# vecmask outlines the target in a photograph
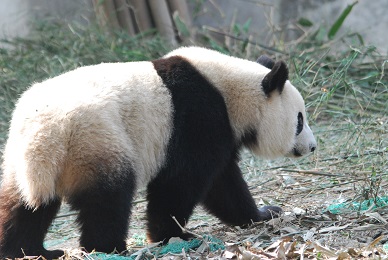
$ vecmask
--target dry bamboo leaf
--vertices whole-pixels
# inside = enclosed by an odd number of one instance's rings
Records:
[[[300,254],[298,252],[297,247],[296,249],[297,241],[293,241],[288,247],[287,251],[286,252],[286,257],[289,258],[297,258]]]
[[[303,244],[298,251],[295,251],[295,254],[299,254],[300,256],[300,260],[303,260],[304,259],[305,249],[307,245],[305,244]]]
[[[227,259],[237,259],[237,255],[234,253],[229,251],[225,251],[223,255],[224,258]]]
[[[318,233],[322,234],[323,233],[331,232],[340,230],[345,229],[352,224],[350,223],[347,224],[343,226],[335,226],[331,227],[323,228],[318,231]]]
[[[286,251],[284,245],[284,241],[282,241],[279,245],[279,247],[277,249],[277,259],[287,259],[286,255]]]
[[[244,260],[261,260],[262,258],[260,256],[253,253],[247,250],[243,250],[241,259]]]
[[[227,245],[225,252],[230,252],[234,254],[241,254],[241,252],[237,244],[230,244],[232,245]]]
[[[289,234],[297,234],[301,232],[297,230],[292,227],[285,227],[283,228],[282,228],[279,230],[287,232]]]
[[[278,248],[278,247],[282,241],[280,240],[278,240],[272,244],[265,249],[264,251],[266,252],[270,250]]]
[[[368,212],[364,214],[367,216],[373,218],[377,220],[383,224],[386,224],[384,225],[388,224],[388,223],[385,218],[384,218],[377,212]]]
[[[272,219],[268,221],[267,220],[267,224],[274,227],[278,226],[282,223],[282,219],[280,218],[274,218]]]
[[[309,230],[304,234],[303,235],[302,237],[304,241],[312,240],[312,239],[316,232],[316,228],[313,228]]]
[[[195,252],[201,254],[205,253],[204,252],[209,250],[209,244],[207,242],[209,241],[205,241],[205,238],[204,240],[201,244],[197,249]]]
[[[337,257],[337,254],[335,252],[328,248],[321,245],[316,242],[311,242],[311,244],[314,248],[316,251],[320,252],[328,257]]]
[[[371,242],[368,246],[368,248],[369,248],[371,249],[376,247],[376,245],[385,237],[382,235],[380,236]]]
[[[375,253],[371,250],[365,250],[361,252],[361,255],[366,258],[368,258],[373,254]]]
[[[350,258],[352,257],[346,252],[342,252],[338,254],[338,256],[337,260],[351,259]]]
[[[356,227],[351,229],[351,231],[366,231],[376,229],[383,229],[387,226],[383,225],[369,224],[365,224],[367,225]]]
[[[357,257],[361,254],[354,249],[355,248],[351,248],[349,249],[348,250],[348,254],[353,257]]]
[[[304,215],[306,214],[306,210],[298,207],[294,207],[296,208],[293,208],[293,213],[298,216],[300,215]]]

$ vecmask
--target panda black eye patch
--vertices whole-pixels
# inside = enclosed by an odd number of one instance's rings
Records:
[[[298,117],[297,130],[296,135],[298,135],[302,132],[303,128],[303,116],[301,112],[298,113]]]

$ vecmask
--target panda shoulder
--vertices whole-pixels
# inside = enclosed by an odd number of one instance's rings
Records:
[[[174,56],[179,56],[188,60],[193,60],[198,61],[203,59],[216,61],[214,60],[222,60],[226,58],[232,58],[229,56],[221,53],[217,51],[202,47],[192,46],[188,46],[190,47],[181,47],[170,52],[163,57],[164,58],[168,58]]]

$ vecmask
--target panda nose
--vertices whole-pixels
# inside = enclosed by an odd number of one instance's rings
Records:
[[[310,145],[310,152],[314,152],[316,150],[316,146],[314,145]]]

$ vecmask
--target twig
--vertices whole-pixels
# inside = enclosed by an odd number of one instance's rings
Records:
[[[281,168],[279,169],[280,171],[293,172],[307,174],[317,175],[333,177],[346,177],[345,175],[337,174],[333,174],[322,172],[311,170],[301,170],[289,169]]]
[[[147,199],[139,199],[134,201],[133,200],[132,204],[136,204],[140,203],[147,202]]]
[[[285,55],[286,55],[286,53],[276,48],[270,47],[263,44],[259,43],[255,41],[250,41],[250,40],[246,38],[242,38],[226,33],[220,31],[214,28],[208,27],[210,26],[205,26],[204,28],[209,31],[214,33],[219,34],[232,39],[236,40],[253,44],[258,46],[271,52],[278,53]]]
[[[56,219],[61,218],[72,216],[76,215],[79,213],[77,212],[74,212],[66,214],[58,215],[55,217]]]
[[[203,236],[202,236],[191,231],[183,227],[178,221],[175,216],[171,216],[172,218],[180,228],[181,229],[183,233],[187,233],[199,238],[203,239]]]

